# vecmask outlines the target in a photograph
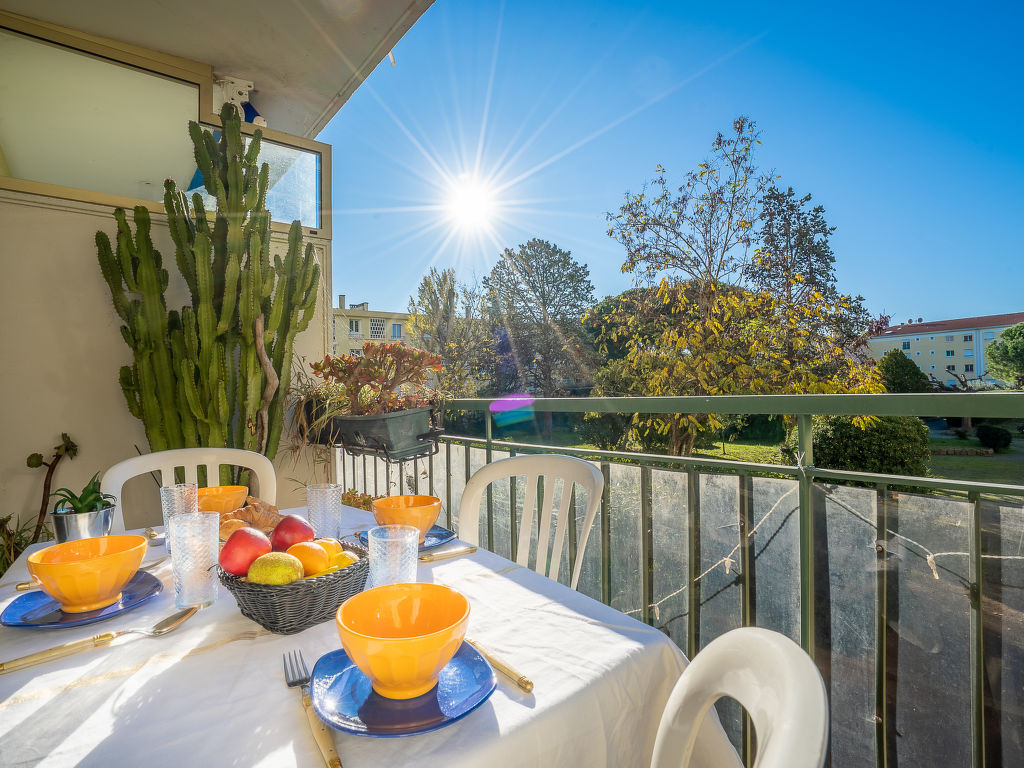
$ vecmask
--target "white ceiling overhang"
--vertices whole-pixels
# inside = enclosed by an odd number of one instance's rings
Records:
[[[182,0],[0,0],[0,9],[50,23],[210,65],[216,76],[235,76],[255,83],[252,102],[271,128],[307,138],[315,137],[434,0]]]

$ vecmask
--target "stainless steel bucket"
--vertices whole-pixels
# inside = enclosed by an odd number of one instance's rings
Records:
[[[57,543],[75,540],[109,535],[111,528],[115,506],[110,506],[103,509],[82,513],[71,512],[65,513],[54,513],[50,515]]]

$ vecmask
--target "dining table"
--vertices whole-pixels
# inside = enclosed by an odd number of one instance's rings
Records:
[[[0,766],[195,766],[324,766],[303,707],[299,689],[286,687],[282,655],[299,649],[309,664],[342,646],[333,620],[291,635],[274,634],[242,615],[232,595],[221,586],[218,598],[173,631],[158,637],[127,635],[110,644],[0,675]],[[667,635],[583,594],[482,548],[471,554],[418,564],[418,581],[443,584],[464,593],[471,605],[468,635],[535,684],[528,694],[500,673],[492,696],[462,718],[431,732],[388,738],[331,730],[344,768],[411,766],[419,768],[610,767],[649,766],[656,734],[665,703],[688,661]],[[144,603],[95,624],[54,629],[0,626],[0,662],[103,632],[152,626],[176,611],[170,558],[150,569],[164,589]],[[713,710],[702,724],[692,764],[695,768],[735,768],[740,764]],[[0,579],[0,612],[24,593],[15,591],[16,582],[28,579],[26,556],[45,542],[25,551]],[[341,512],[340,534],[349,535],[376,525],[370,512],[346,506]],[[144,563],[156,562],[167,553],[162,543],[149,547]],[[466,546],[456,539],[433,551],[437,553]],[[281,512],[305,514],[301,508]]]

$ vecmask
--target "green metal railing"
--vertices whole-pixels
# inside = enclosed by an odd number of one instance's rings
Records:
[[[816,573],[814,496],[816,480],[874,486],[876,497],[877,570],[875,588],[875,726],[878,768],[896,768],[895,723],[888,709],[890,660],[887,651],[890,614],[886,542],[893,512],[891,489],[908,487],[963,495],[973,506],[968,556],[970,580],[971,765],[975,768],[994,765],[986,756],[986,729],[983,570],[981,500],[992,495],[1024,501],[1024,485],[923,477],[892,476],[814,467],[811,437],[811,415],[930,416],[990,418],[1024,418],[1024,393],[973,393],[969,394],[801,395],[635,398],[553,398],[533,400],[528,406],[535,412],[654,414],[751,414],[795,416],[800,460],[798,467],[698,457],[672,457],[644,453],[547,446],[494,440],[490,416],[486,417],[484,437],[444,437],[445,499],[452,499],[452,446],[481,446],[489,463],[495,450],[516,453],[558,452],[599,462],[606,480],[600,515],[601,566],[600,595],[606,604],[612,601],[611,465],[621,463],[639,466],[640,562],[640,619],[651,624],[655,574],[652,470],[668,468],[687,473],[687,612],[686,653],[692,657],[701,648],[700,623],[701,608],[700,470],[737,475],[739,484],[738,498],[740,621],[744,627],[757,624],[752,508],[752,479],[759,476],[789,477],[798,484],[800,642],[820,664],[815,645]],[[464,399],[447,402],[448,410],[490,412],[494,399]],[[747,765],[753,760],[752,731],[744,716],[741,747]],[[486,541],[489,549],[495,546],[493,500],[488,492]],[[512,557],[516,539],[515,489],[513,485],[509,503]],[[356,479],[359,459],[348,458],[343,473]],[[366,459],[361,460],[363,488],[379,493],[385,490],[367,485]],[[435,489],[435,460],[427,460],[430,491]],[[571,572],[577,556],[573,529],[569,554]],[[470,450],[465,450],[464,478],[470,477]],[[405,471],[398,471],[399,493],[404,491]],[[989,724],[989,741],[999,732],[998,724]],[[453,520],[451,506],[446,504],[449,526]],[[417,468],[412,475],[418,488],[420,474]],[[389,467],[384,481],[393,486]]]

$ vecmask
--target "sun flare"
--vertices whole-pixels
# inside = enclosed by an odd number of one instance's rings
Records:
[[[495,215],[495,195],[493,187],[485,181],[473,176],[465,175],[453,180],[449,187],[445,204],[445,210],[456,228],[466,231],[477,231],[486,229],[491,225]]]

